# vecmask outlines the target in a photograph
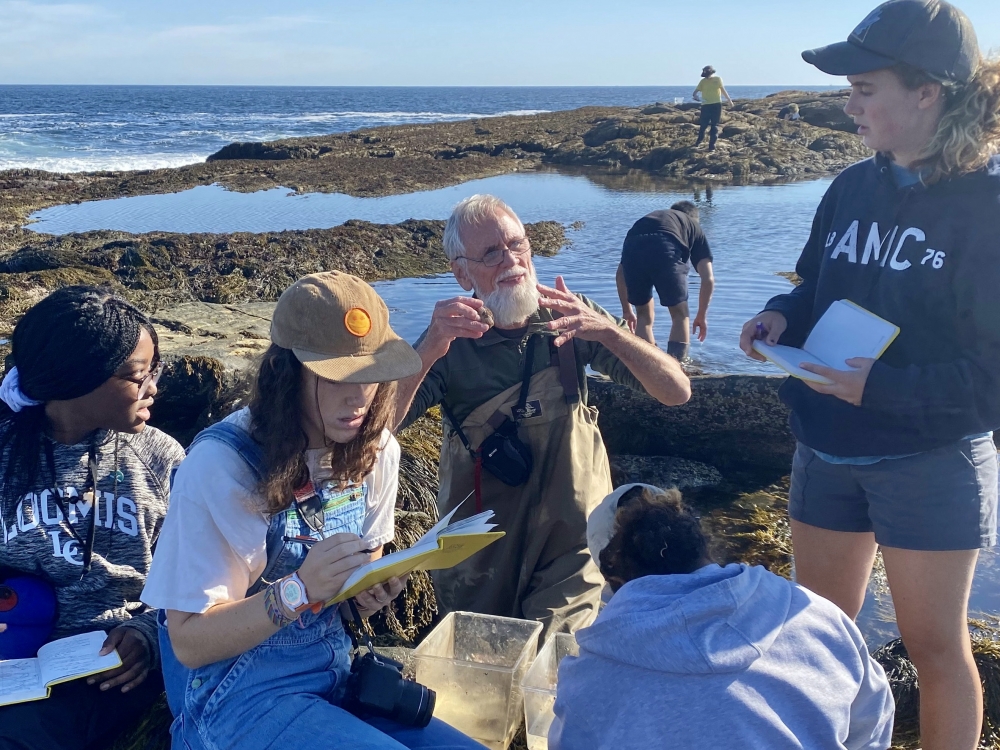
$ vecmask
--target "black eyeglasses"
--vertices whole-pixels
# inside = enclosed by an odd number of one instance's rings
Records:
[[[154,368],[141,378],[135,378],[118,375],[114,376],[120,379],[135,384],[139,386],[136,400],[139,401],[143,399],[151,387],[156,385],[159,381],[164,369],[164,362],[159,362]]]
[[[508,251],[515,257],[519,257],[530,251],[531,247],[530,243],[527,237],[513,241],[505,247],[495,247],[487,250],[481,259],[477,259],[466,256],[458,256],[468,261],[481,263],[486,267],[495,267],[502,263],[506,251]]]

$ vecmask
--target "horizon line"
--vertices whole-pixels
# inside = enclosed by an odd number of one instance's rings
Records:
[[[468,88],[483,89],[540,88],[669,88],[691,87],[689,83],[677,84],[574,84],[569,85],[549,84],[478,85],[466,84],[413,84],[409,85],[395,84],[235,84],[145,83],[141,84],[129,83],[0,83],[0,87],[46,87],[141,87],[156,88],[160,87],[215,88],[225,87],[234,88],[418,88]],[[754,84],[727,84],[731,87],[773,87],[846,88],[844,84],[798,84],[756,83]]]

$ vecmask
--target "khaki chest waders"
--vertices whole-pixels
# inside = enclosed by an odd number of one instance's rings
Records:
[[[434,578],[443,612],[461,610],[541,621],[545,626],[545,632],[572,632],[591,623],[597,613],[603,580],[590,556],[586,542],[586,522],[589,514],[612,489],[608,457],[597,424],[597,410],[578,399],[570,403],[568,379],[558,366],[549,366],[531,377],[527,400],[530,415],[519,423],[518,436],[532,451],[534,468],[526,484],[510,487],[486,471],[481,472],[482,505],[496,514],[493,520],[507,535],[455,568],[435,572]],[[475,489],[475,462],[452,426],[445,420],[440,471],[439,509],[443,516]],[[488,422],[498,411],[508,417],[519,400],[521,382],[480,405],[460,425],[473,450],[494,431]],[[456,516],[466,517],[476,512],[472,497]]]

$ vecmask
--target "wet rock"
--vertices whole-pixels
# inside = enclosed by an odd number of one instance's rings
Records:
[[[270,319],[275,303],[265,302],[226,306],[192,301],[153,314],[165,367],[151,423],[173,435],[185,445],[198,431],[247,403],[252,379],[260,357],[269,345]]]
[[[331,229],[261,233],[201,234],[150,233],[139,235],[107,230],[52,237],[18,229],[0,236],[0,335],[7,334],[25,309],[50,291],[66,284],[94,284],[108,286],[148,311],[175,310],[178,304],[197,301],[227,305],[276,300],[283,290],[302,275],[324,270],[343,270],[370,281],[448,272],[450,267],[442,249],[443,221],[408,220],[391,226],[353,220]],[[539,222],[525,226],[536,255],[553,255],[567,243],[564,227],[557,222]],[[192,308],[184,308],[180,314],[187,315]]]
[[[612,482],[615,487],[628,483],[639,482],[653,485],[664,489],[674,487],[682,491],[720,484],[723,480],[722,476],[716,468],[705,463],[669,456],[650,456],[616,455],[610,459]]]
[[[671,407],[663,406],[648,396],[617,385],[604,378],[589,378],[590,403],[600,409],[599,425],[610,455],[673,456],[706,463],[718,469],[729,481],[750,475],[774,479],[787,473],[794,450],[794,440],[787,425],[788,409],[778,400],[777,391],[785,377],[742,375],[692,377],[692,397],[687,404]]]

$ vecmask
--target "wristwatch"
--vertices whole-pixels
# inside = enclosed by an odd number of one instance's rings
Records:
[[[303,611],[309,607],[309,602],[306,587],[297,573],[293,573],[279,581],[277,586],[279,598],[282,605],[288,612],[297,614]]]

